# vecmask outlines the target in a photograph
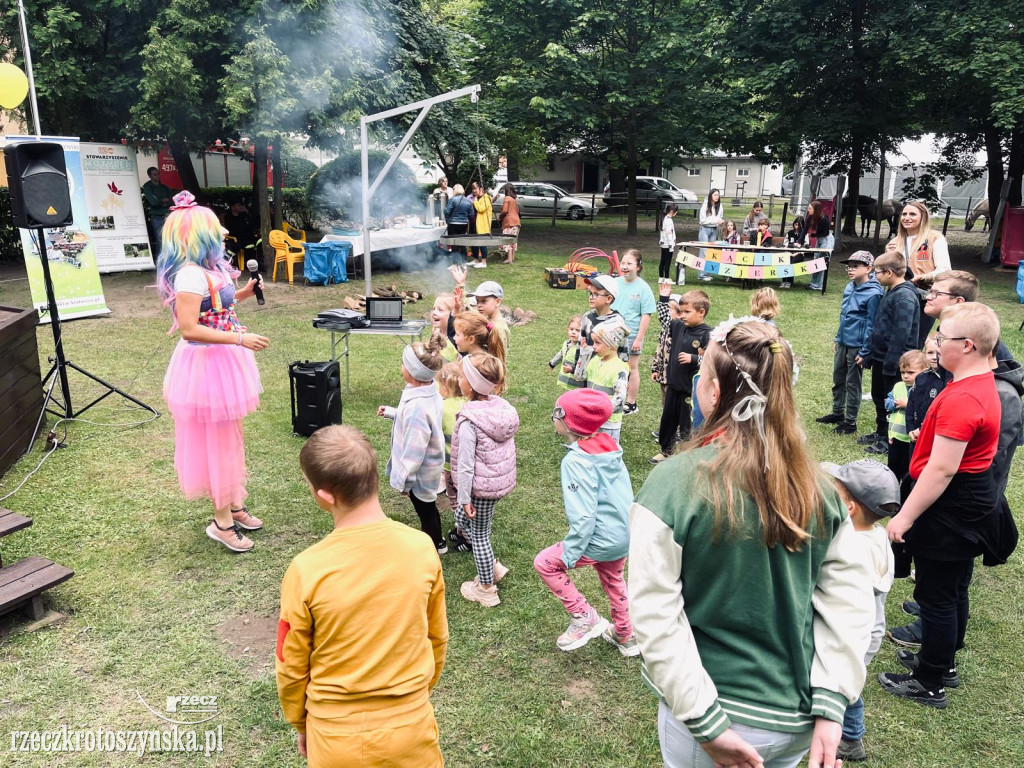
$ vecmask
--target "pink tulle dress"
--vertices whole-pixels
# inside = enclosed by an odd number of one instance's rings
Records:
[[[246,471],[243,439],[242,418],[257,408],[262,387],[252,350],[232,344],[204,344],[180,339],[173,353],[164,380],[163,395],[175,423],[175,466],[182,491],[188,499],[211,498],[215,509],[226,507],[245,498]],[[244,331],[234,312],[234,285],[223,273],[203,270],[211,295],[202,300],[199,323],[218,330]]]

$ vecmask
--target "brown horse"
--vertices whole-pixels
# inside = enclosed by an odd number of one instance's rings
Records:
[[[990,220],[989,201],[987,197],[975,204],[968,214],[965,221],[965,231],[971,231],[976,222],[979,218],[984,217],[983,233],[990,227]]]
[[[865,237],[865,230],[870,231],[870,224],[875,221],[877,214],[877,199],[864,195],[859,195],[857,205],[861,220],[861,238]],[[890,198],[882,201],[881,219],[889,224],[889,239],[894,236],[897,225],[898,213],[902,206],[899,201]]]

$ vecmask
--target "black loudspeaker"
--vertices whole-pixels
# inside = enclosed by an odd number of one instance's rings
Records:
[[[63,147],[59,144],[50,142],[20,142],[5,145],[4,152],[13,220],[16,227],[25,228],[49,228],[69,225],[74,223]]]
[[[329,425],[342,423],[342,401],[340,387],[340,367],[337,361],[322,362],[296,361],[289,366],[291,393],[292,427],[295,434],[308,437],[319,428]]]

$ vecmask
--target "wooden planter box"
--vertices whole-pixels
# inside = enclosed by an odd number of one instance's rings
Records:
[[[0,306],[0,391],[0,477],[4,474],[28,448],[43,401],[36,335],[38,316],[36,309],[22,309]]]

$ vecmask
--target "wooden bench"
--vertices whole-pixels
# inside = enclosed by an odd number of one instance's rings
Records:
[[[41,557],[32,556],[5,567],[0,559],[0,615],[22,607],[32,620],[42,619],[45,613],[41,596],[43,592],[70,579],[75,574],[72,570]],[[5,509],[0,509],[0,538],[33,525],[31,519]]]

